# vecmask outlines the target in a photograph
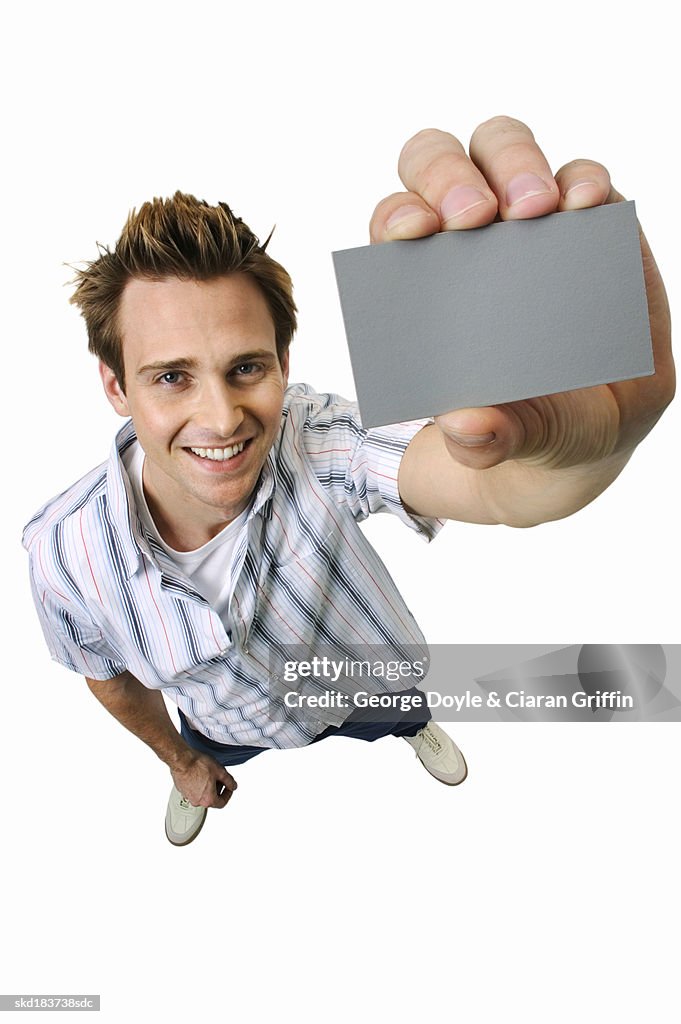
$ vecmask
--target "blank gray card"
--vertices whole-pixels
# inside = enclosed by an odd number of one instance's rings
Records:
[[[653,374],[654,369],[635,206],[632,201],[527,220],[495,223],[479,229],[444,232],[423,239],[391,242],[335,252],[333,258],[363,426],[368,427],[444,413],[459,408],[491,405]]]

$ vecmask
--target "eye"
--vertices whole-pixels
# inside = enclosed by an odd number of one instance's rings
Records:
[[[254,362],[246,362],[237,365],[232,372],[239,378],[249,378],[251,379],[259,377],[263,372],[263,368],[262,364]]]
[[[182,380],[182,375],[177,371],[167,371],[167,372],[158,377],[157,379],[159,383],[169,386],[177,385]]]

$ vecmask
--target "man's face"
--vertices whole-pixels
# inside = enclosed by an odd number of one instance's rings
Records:
[[[283,400],[288,376],[288,355],[280,366],[276,350],[274,325],[262,292],[249,276],[239,273],[204,282],[168,278],[158,282],[135,278],[125,286],[119,312],[125,373],[125,394],[110,369],[102,364],[100,370],[108,398],[120,416],[131,416],[141,446],[146,454],[144,483],[152,512],[162,534],[176,543],[184,530],[206,529],[211,535],[242,512],[248,505],[268,453],[280,427]]]

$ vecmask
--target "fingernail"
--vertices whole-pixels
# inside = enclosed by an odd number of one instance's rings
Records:
[[[426,215],[426,211],[421,207],[414,204],[401,207],[390,216],[385,226],[385,230],[390,232],[416,219],[417,217],[422,218]]]
[[[487,445],[495,439],[496,435],[494,432],[478,435],[452,432],[450,429],[448,436],[464,447],[475,447]]]
[[[600,187],[596,181],[584,179],[573,182],[569,188],[564,192],[563,196],[564,202],[570,196],[575,200],[580,200],[580,190],[593,189],[599,189]]]
[[[533,195],[546,194],[550,194],[552,190],[543,179],[534,174],[526,172],[518,175],[509,182],[506,192],[506,202],[509,207]]]
[[[489,198],[473,186],[456,186],[446,194],[441,203],[441,218],[443,222],[459,217],[466,212],[476,206],[489,202]]]

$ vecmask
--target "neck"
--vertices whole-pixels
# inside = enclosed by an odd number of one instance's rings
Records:
[[[149,510],[155,525],[163,541],[174,550],[181,552],[193,551],[205,545],[233,520],[217,520],[209,524],[203,524],[190,517],[169,517],[166,513],[164,507],[157,502],[145,487],[145,496]]]

